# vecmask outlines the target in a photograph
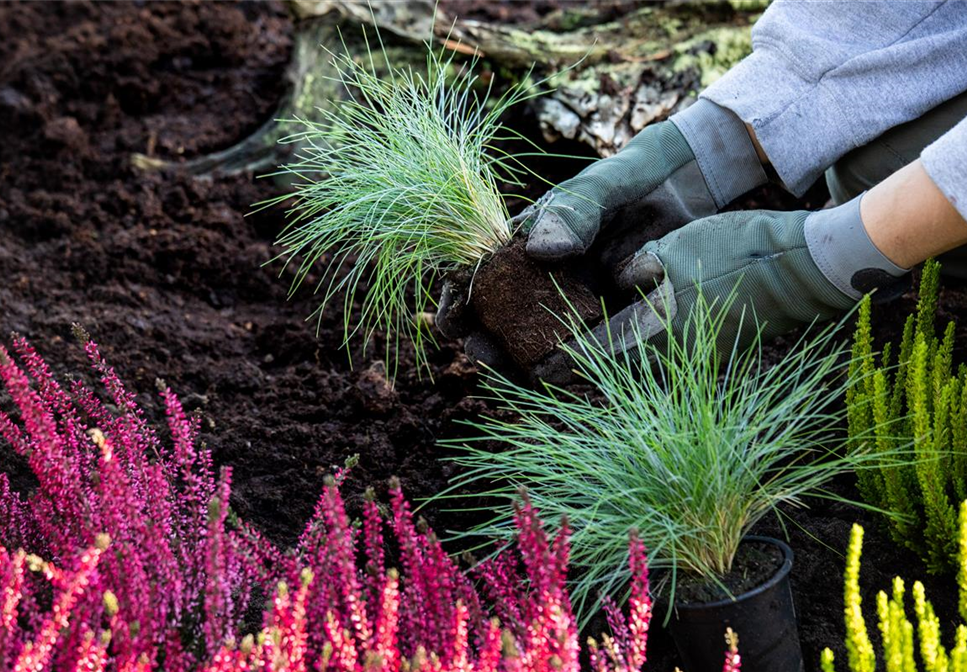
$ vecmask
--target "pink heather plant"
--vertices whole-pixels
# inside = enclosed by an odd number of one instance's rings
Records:
[[[197,444],[198,421],[187,417],[172,391],[163,389],[171,445],[164,445],[87,335],[85,349],[111,400],[112,410],[79,381],[65,391],[53,378],[45,363],[23,339],[13,341],[21,365],[0,345],[0,378],[17,408],[17,420],[0,410],[0,434],[29,462],[39,484],[27,500],[11,491],[5,475],[0,474],[0,672],[196,671],[207,672],[302,671],[337,672],[578,672],[578,632],[565,585],[569,551],[567,524],[550,540],[526,494],[516,512],[518,554],[508,550],[478,565],[468,578],[446,554],[432,531],[419,532],[397,481],[390,483],[391,536],[399,550],[400,573],[385,566],[383,519],[373,496],[366,497],[361,526],[350,522],[339,489],[345,470],[327,480],[313,516],[296,548],[283,554],[246,525],[229,521],[230,471],[215,476],[210,452]],[[593,672],[639,672],[644,664],[651,611],[645,549],[633,535],[630,546],[631,594],[627,616],[610,604],[607,614],[613,634],[588,643]],[[243,621],[251,596],[259,591],[272,596],[257,633],[244,634]],[[723,672],[739,672],[740,659],[730,638]],[[495,605],[493,615],[484,606],[482,596]]]
[[[39,483],[27,503],[11,491],[0,473],[0,510],[13,513],[0,530],[0,544],[25,548],[59,566],[66,566],[103,533],[113,541],[91,580],[94,588],[78,595],[70,624],[61,635],[53,667],[65,670],[79,658],[93,655],[87,642],[91,631],[107,626],[111,631],[110,654],[119,669],[133,669],[141,663],[154,668],[164,659],[166,670],[177,672],[209,657],[238,626],[252,590],[229,590],[245,583],[243,544],[224,530],[230,472],[214,477],[210,452],[197,447],[198,420],[188,418],[174,394],[166,388],[162,393],[171,437],[171,446],[165,448],[111,368],[102,359],[96,345],[88,339],[84,348],[115,409],[111,410],[86,386],[76,380],[67,391],[54,379],[44,361],[24,339],[16,338],[13,343],[23,368],[0,346],[0,379],[19,410],[19,422],[0,412],[0,434],[29,464]],[[24,581],[23,596],[33,613],[42,588],[35,581]],[[7,634],[7,649],[18,646]],[[29,623],[31,632],[40,624]]]

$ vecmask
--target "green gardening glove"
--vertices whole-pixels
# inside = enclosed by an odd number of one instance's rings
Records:
[[[839,207],[812,213],[806,211],[784,212],[762,211],[729,212],[698,220],[644,246],[617,275],[617,283],[624,288],[650,292],[644,300],[635,301],[593,332],[600,343],[608,342],[615,353],[637,349],[640,338],[654,342],[668,337],[667,324],[670,320],[673,336],[679,338],[698,297],[699,285],[707,302],[727,305],[717,345],[720,352],[727,352],[737,343],[740,348],[750,343],[759,328],[765,341],[802,325],[829,319],[854,305],[864,294],[877,288],[880,300],[902,294],[908,269],[898,267],[881,254],[868,238],[860,216],[860,197]],[[548,382],[563,383],[572,379],[572,363],[565,353],[559,350],[541,364],[535,375]],[[734,291],[736,296],[730,304],[724,301]]]
[[[604,261],[615,263],[633,253],[647,240],[656,238],[695,219],[713,214],[736,197],[767,180],[744,124],[735,114],[709,101],[702,99],[669,120],[648,126],[614,156],[593,163],[576,176],[560,184],[512,219],[528,233],[527,254],[543,261],[565,259],[584,254],[600,234],[605,240]]]
[[[612,272],[647,241],[655,239],[696,219],[711,215],[740,195],[768,180],[743,122],[734,113],[707,100],[701,99],[664,122],[648,126],[615,155],[592,164],[573,178],[560,184],[512,220],[528,234],[527,254],[545,261],[564,260],[582,255],[597,241],[594,253],[596,265]],[[473,360],[498,369],[507,364],[507,357],[491,336],[465,317],[470,288],[450,281],[444,287],[435,322],[444,335],[451,338],[463,337],[466,354]]]

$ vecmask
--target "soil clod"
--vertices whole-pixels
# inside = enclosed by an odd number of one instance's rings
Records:
[[[571,315],[588,326],[597,323],[603,315],[600,298],[589,287],[586,276],[567,264],[544,265],[526,256],[524,239],[515,239],[513,243],[503,248],[481,266],[473,280],[470,301],[482,326],[499,340],[517,366],[527,371],[550,353],[563,340],[567,340],[566,318]]]

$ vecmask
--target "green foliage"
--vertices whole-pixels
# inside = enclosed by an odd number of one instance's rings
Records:
[[[854,525],[851,536],[851,542],[847,554],[844,595],[846,630],[847,634],[846,643],[850,668],[856,672],[873,672],[876,665],[875,653],[869,637],[862,611],[862,601],[860,596],[859,583],[860,565],[863,531],[862,527]]]
[[[314,289],[324,295],[315,316],[321,320],[323,310],[341,292],[347,342],[361,331],[365,345],[376,331],[387,332],[386,356],[389,363],[397,361],[401,335],[413,341],[419,363],[425,363],[425,348],[431,337],[421,314],[435,307],[430,288],[441,274],[460,268],[472,270],[490,253],[510,240],[513,233],[498,181],[520,184],[519,178],[527,173],[516,156],[494,147],[495,141],[519,136],[502,125],[500,119],[509,108],[539,94],[533,82],[514,83],[501,95],[491,95],[492,80],[484,86],[475,70],[477,59],[458,65],[453,54],[429,45],[426,72],[388,65],[388,75],[378,74],[372,53],[358,59],[349,53],[330,53],[347,98],[317,111],[322,120],[297,119],[286,121],[299,129],[281,142],[297,143],[296,159],[279,170],[294,179],[292,192],[259,205],[263,207],[294,199],[288,211],[290,222],[277,242],[284,250],[279,256],[296,269],[290,292],[295,292],[320,262],[324,272]]]
[[[881,643],[881,655],[886,672],[917,672],[920,668],[927,672],[967,672],[967,587],[967,500],[961,506],[955,534],[949,546],[957,549],[950,562],[957,565],[961,623],[957,626],[952,650],[947,650],[942,641],[941,624],[930,602],[926,599],[924,587],[918,580],[913,586],[913,608],[917,623],[916,629],[907,616],[905,602],[905,582],[899,577],[894,578],[891,594],[881,591],[877,594],[876,607]],[[868,636],[865,618],[862,612],[859,583],[860,561],[862,551],[863,527],[854,524],[847,554],[844,595],[845,599],[846,645],[850,672],[872,672],[876,667],[876,654]],[[823,672],[835,672],[833,653],[827,648],[822,653],[820,663]],[[918,667],[916,654],[918,649],[922,668]]]
[[[891,458],[875,469],[860,473],[860,489],[867,502],[894,514],[888,521],[894,540],[918,552],[934,572],[953,570],[957,521],[953,502],[967,498],[967,366],[953,372],[954,323],[948,323],[942,337],[938,337],[934,323],[939,287],[939,264],[931,260],[924,266],[916,315],[907,317],[896,366],[891,363],[889,346],[877,362],[870,327],[871,308],[869,296],[862,301],[853,344],[854,383],[847,392],[848,419],[852,450],[861,450],[872,442],[878,453],[891,456],[913,445],[915,459],[904,465]]]
[[[701,294],[679,340],[670,336],[661,347],[650,343],[637,331],[613,335],[635,341],[637,348],[613,356],[610,333],[604,345],[579,325],[569,324],[573,344],[565,347],[575,361],[575,370],[595,389],[589,396],[548,385],[536,391],[495,375],[488,382],[489,397],[515,419],[481,418],[473,423],[477,436],[441,442],[459,451],[453,459],[462,468],[451,487],[462,492],[490,485],[486,494],[513,499],[519,487],[526,487],[536,507],[548,518],[566,517],[572,529],[572,558],[576,580],[571,595],[581,613],[587,615],[599,593],[607,594],[624,579],[627,530],[635,527],[648,548],[652,567],[668,569],[673,593],[681,571],[713,583],[730,570],[739,543],[754,524],[781,504],[800,505],[805,494],[833,495],[822,490],[829,478],[864,466],[863,451],[855,451],[844,457],[832,438],[844,419],[841,404],[848,364],[842,360],[849,345],[835,343],[836,328],[829,328],[812,341],[804,338],[790,354],[771,367],[764,366],[758,340],[749,349],[720,351],[716,343],[735,296],[709,303]],[[500,506],[491,520],[461,537],[510,536],[513,522]]]

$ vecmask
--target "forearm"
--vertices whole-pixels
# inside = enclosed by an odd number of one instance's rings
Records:
[[[967,244],[967,222],[933,181],[918,158],[875,186],[862,197],[860,213],[864,227],[871,241],[882,254],[899,267],[909,268],[929,258]],[[745,125],[760,161],[765,165],[769,165],[769,159],[758,140],[752,125]]]
[[[866,231],[874,245],[891,261],[904,268],[909,268],[927,259],[967,243],[967,223],[931,179],[920,160],[916,160],[892,175],[866,193],[861,202],[860,213]]]

